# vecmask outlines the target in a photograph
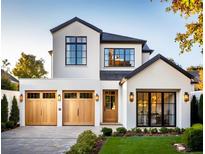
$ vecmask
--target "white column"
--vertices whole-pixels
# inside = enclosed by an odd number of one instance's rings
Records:
[[[57,93],[57,126],[60,127],[62,126],[62,100],[63,102],[62,90],[58,90]],[[58,98],[59,94],[61,96],[61,100],[59,102]]]

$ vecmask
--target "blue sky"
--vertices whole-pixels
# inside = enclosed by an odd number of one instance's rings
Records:
[[[182,18],[178,15],[171,12],[167,13],[164,9],[170,4],[166,3],[160,3],[160,0],[141,0],[76,0],[2,0],[2,59],[6,58],[10,61],[12,68],[15,65],[22,51],[35,55],[39,58],[43,58],[45,61],[45,69],[50,72],[50,58],[47,51],[52,49],[52,36],[49,30],[54,27],[76,16],[98,27],[104,31],[133,37],[147,40],[150,47],[155,50],[152,56],[160,53],[169,58],[172,58],[184,68],[193,65],[199,65],[203,63],[201,50],[196,44],[191,52],[189,53],[180,54],[180,50],[177,42],[173,41],[177,32],[184,32],[185,30],[184,26],[187,21]]]

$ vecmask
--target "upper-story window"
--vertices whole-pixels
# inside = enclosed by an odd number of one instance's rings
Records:
[[[112,66],[117,67],[115,66],[120,67],[133,67],[135,64],[135,52],[134,48],[105,48],[104,51],[104,63],[105,67],[114,67]]]
[[[66,65],[86,65],[87,63],[87,37],[83,36],[66,36],[65,43],[66,47],[65,62]]]

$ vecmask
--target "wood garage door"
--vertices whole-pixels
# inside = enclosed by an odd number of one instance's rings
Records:
[[[57,104],[56,91],[26,91],[26,125],[57,125]]]
[[[94,102],[95,104],[94,92],[92,91],[64,91],[63,94],[63,125],[94,125],[94,109],[95,107]]]

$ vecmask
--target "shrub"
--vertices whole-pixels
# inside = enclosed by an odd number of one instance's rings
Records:
[[[197,129],[203,129],[203,125],[198,123],[199,124],[194,124],[192,127],[192,128]]]
[[[12,102],[12,107],[9,119],[10,121],[14,121],[15,126],[19,120],[19,109],[18,109],[16,97],[14,95]]]
[[[134,128],[133,131],[137,133],[142,133],[142,130],[139,128]]]
[[[202,93],[199,100],[198,111],[199,122],[203,124],[203,95]]]
[[[154,134],[158,133],[158,132],[157,128],[151,128],[150,131],[153,135]]]
[[[97,137],[92,131],[88,130],[86,131],[85,131],[78,136],[77,143],[71,147],[69,151],[65,153],[68,154],[86,154],[91,153],[94,147],[95,143],[97,139]]]
[[[12,128],[10,129],[14,128],[14,121],[7,121],[6,124],[6,128]]]
[[[117,133],[120,134],[124,135],[127,131],[127,129],[123,127],[120,127],[116,128]]]
[[[191,104],[191,125],[196,124],[194,123],[198,123],[199,119],[198,114],[198,102],[195,95],[192,97]]]
[[[181,132],[181,129],[177,127],[173,130],[178,134],[182,133]]]
[[[2,99],[1,100],[1,122],[7,122],[8,120],[8,102],[5,94],[4,94]]]
[[[203,149],[203,128],[202,130],[201,126],[197,125],[199,126],[196,125],[196,126],[186,129],[184,133],[183,134],[182,138],[184,143],[193,151],[202,151]]]
[[[9,80],[9,76],[5,74],[4,73],[1,77],[1,89],[8,90],[16,90],[17,92],[18,88],[18,84],[14,83],[13,83]]]
[[[144,128],[143,132],[146,133],[148,133],[150,131],[146,128]]]
[[[1,124],[1,129],[2,131],[6,129],[6,125],[3,121]]]
[[[111,136],[112,134],[112,129],[111,128],[103,127],[101,131],[103,134],[103,136]]]
[[[159,129],[160,132],[164,134],[168,133],[168,129],[165,127],[163,127]]]

